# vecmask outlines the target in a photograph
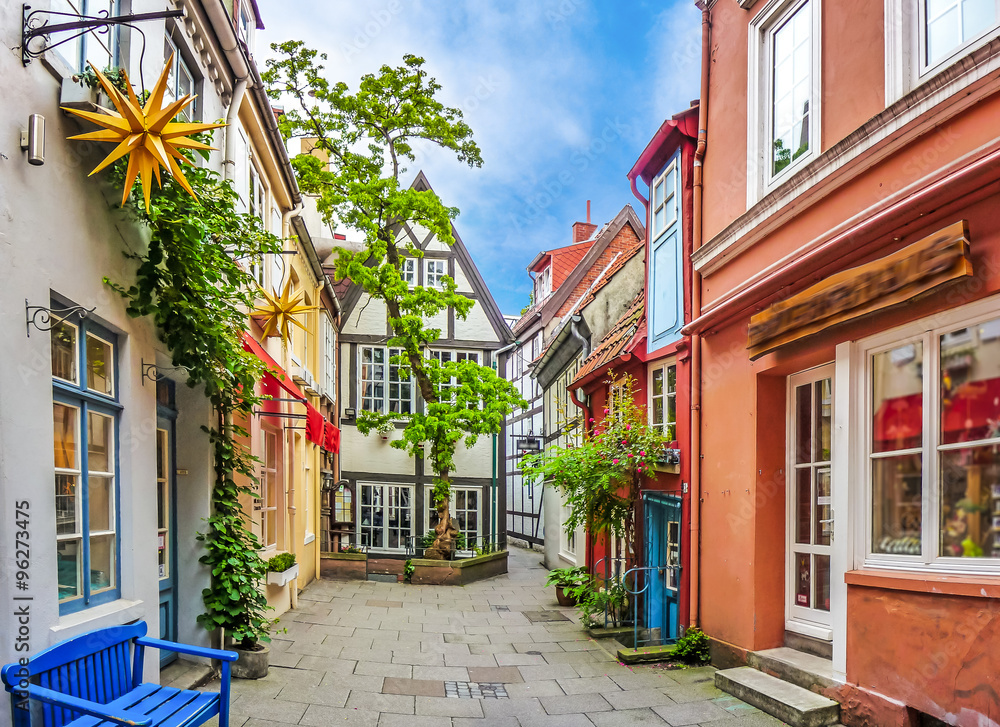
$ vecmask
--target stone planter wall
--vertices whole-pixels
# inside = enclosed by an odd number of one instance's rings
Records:
[[[411,581],[414,584],[443,585],[461,585],[507,573],[508,552],[502,552],[451,561],[414,558],[411,561],[415,568]],[[322,578],[350,580],[367,580],[371,576],[382,576],[376,580],[394,577],[401,582],[406,559],[402,557],[391,557],[380,555],[332,553],[323,553],[321,564]]]

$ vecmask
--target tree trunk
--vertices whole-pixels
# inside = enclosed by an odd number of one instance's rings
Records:
[[[438,521],[434,529],[436,536],[434,542],[431,547],[425,551],[425,557],[429,558],[449,560],[453,559],[456,548],[456,542],[459,531],[450,515],[450,497],[446,497],[440,502],[435,504],[438,515]],[[440,473],[441,479],[448,480],[450,474],[446,471]]]

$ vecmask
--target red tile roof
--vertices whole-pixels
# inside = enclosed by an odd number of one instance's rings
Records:
[[[577,386],[595,372],[603,373],[618,357],[635,349],[645,337],[645,324],[644,291],[640,291],[633,300],[625,312],[595,349],[583,362],[570,388]]]
[[[547,252],[551,259],[552,289],[553,293],[562,284],[594,244],[594,238],[586,241]]]

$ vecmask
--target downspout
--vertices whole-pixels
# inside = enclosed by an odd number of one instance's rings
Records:
[[[695,332],[691,337],[691,489],[690,500],[691,504],[690,543],[692,549],[690,582],[690,626],[700,626],[700,576],[701,554],[700,528],[702,491],[701,486],[702,465],[701,438],[702,378],[701,335]],[[697,142],[693,163],[693,216],[692,243],[694,252],[701,247],[703,240],[703,163],[707,146],[707,127],[710,65],[711,57],[711,29],[709,5],[705,2],[699,2],[702,12],[702,60]],[[701,315],[701,277],[692,265],[692,321]]]
[[[233,181],[235,174],[235,159],[236,133],[233,126],[238,120],[239,110],[248,85],[248,75],[238,79],[233,91],[226,119],[225,158],[223,162],[225,180]]]
[[[568,392],[573,403],[579,407],[584,412],[584,429],[586,430],[592,417],[588,399],[581,388],[575,390],[571,389]],[[582,351],[582,362],[590,355],[590,347],[585,337],[580,334],[577,325],[579,316],[575,315],[570,318],[570,335],[580,343]],[[585,560],[588,571],[592,570],[594,562],[594,546],[593,539],[588,532],[586,539],[586,551]]]

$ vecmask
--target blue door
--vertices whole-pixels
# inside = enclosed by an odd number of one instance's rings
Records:
[[[645,519],[645,565],[648,583],[645,593],[645,628],[649,629],[653,638],[658,634],[660,643],[672,642],[679,637],[679,610],[681,510],[681,497],[648,491],[643,496]]]
[[[176,548],[175,538],[176,528],[176,463],[175,426],[176,412],[173,408],[173,382],[157,381],[158,409],[156,440],[157,557],[160,584],[159,609],[160,638],[172,641],[177,641],[177,599]],[[160,664],[161,668],[177,658],[177,654],[160,649]]]

